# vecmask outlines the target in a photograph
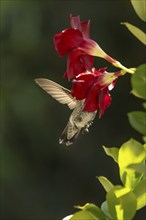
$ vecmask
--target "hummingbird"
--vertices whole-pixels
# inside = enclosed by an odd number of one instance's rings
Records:
[[[87,133],[89,132],[89,128],[92,124],[95,117],[97,113],[97,111],[91,112],[84,111],[84,100],[78,100],[74,97],[72,96],[71,91],[63,87],[57,83],[51,80],[43,78],[37,78],[39,79],[35,79],[35,82],[52,97],[60,103],[62,104],[66,104],[72,112],[69,118],[68,122],[59,139],[59,144],[64,144],[68,146],[74,143],[75,139],[76,140],[80,133]]]

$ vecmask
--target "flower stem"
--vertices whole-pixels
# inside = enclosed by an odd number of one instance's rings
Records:
[[[124,67],[126,66],[124,66],[118,61],[114,59],[108,55],[107,56],[106,54],[105,59],[109,62],[114,66],[123,70],[122,73],[122,75],[126,74],[126,72],[131,73],[129,74],[134,74],[135,70],[134,68],[129,68],[131,69]]]
[[[124,67],[126,66],[124,66],[118,61],[116,61],[112,63],[114,66],[119,68],[123,70],[123,74],[121,75],[123,75],[127,72],[131,74],[134,74],[135,70],[134,68],[129,68],[131,69]]]

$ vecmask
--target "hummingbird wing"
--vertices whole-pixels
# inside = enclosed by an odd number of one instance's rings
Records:
[[[35,82],[44,90],[55,99],[60,103],[63,104],[67,104],[70,109],[74,109],[76,106],[77,101],[75,100],[77,99],[73,98],[71,93],[70,90],[69,90],[54,82],[50,80],[43,78],[38,78],[40,79],[35,79]]]

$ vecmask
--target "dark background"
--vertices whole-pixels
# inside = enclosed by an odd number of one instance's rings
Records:
[[[71,12],[73,16],[80,15],[82,20],[91,19],[91,37],[110,55],[118,60],[126,66],[131,67],[137,66],[144,63],[144,47],[120,22],[127,21],[135,25],[144,30],[144,22],[139,19],[133,9],[129,0],[94,0],[82,1],[78,0],[70,1],[65,0],[55,1],[19,1],[11,0],[7,1],[1,0],[1,83],[2,87],[1,92],[1,117],[2,121],[1,164],[1,219],[14,220],[57,220],[61,219],[67,215],[75,212],[74,205],[83,205],[88,202],[94,203],[100,206],[105,199],[105,192],[95,176],[103,175],[110,179],[114,184],[121,184],[119,178],[117,164],[103,152],[102,145],[113,147],[120,147],[122,143],[128,140],[132,137],[141,141],[141,137],[136,131],[132,129],[128,122],[127,115],[129,111],[142,109],[141,105],[141,101],[130,94],[130,74],[120,78],[114,90],[111,92],[113,100],[111,105],[100,120],[96,118],[93,125],[90,129],[90,133],[79,138],[76,143],[69,148],[58,144],[58,139],[69,118],[70,112],[68,108],[57,103],[35,84],[34,79],[40,77],[45,77],[53,80],[69,88],[70,84],[63,77],[66,67],[66,58],[60,58],[54,49],[53,40],[53,36],[69,26],[69,15]],[[118,70],[104,60],[95,57],[95,64],[96,68],[107,67],[109,72]],[[144,219],[144,209],[138,212],[134,219]]]

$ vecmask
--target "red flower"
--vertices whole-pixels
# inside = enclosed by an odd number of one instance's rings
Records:
[[[60,33],[55,35],[54,37],[54,41],[55,47],[60,56],[64,56],[68,54],[67,66],[67,70],[64,76],[69,79],[73,78],[79,74],[80,73],[87,71],[91,71],[93,66],[94,58],[92,53],[88,52],[88,49],[90,52],[90,47],[92,47],[92,44],[96,44],[95,42],[90,39],[89,40],[90,30],[90,21],[86,21],[82,22],[80,20],[80,16],[72,17],[71,15],[70,18],[71,28],[65,30]]]
[[[122,69],[127,72],[132,73],[133,73],[133,71],[125,67],[119,62],[108,55],[106,54],[94,40],[90,39],[90,20],[82,22],[80,20],[80,16],[78,16],[74,17],[70,16],[70,20],[71,28],[63,30],[61,33],[55,35],[54,38],[54,44],[57,51],[60,56],[64,56],[68,53],[67,68],[66,72],[64,76],[64,77],[70,79],[75,77],[79,74],[86,71],[92,71],[93,64],[94,60],[94,56],[97,56],[105,59],[109,62],[113,64],[115,66]]]
[[[82,73],[75,78],[72,82],[72,90],[71,90],[73,97],[74,97],[78,100],[84,100],[84,111],[91,112],[95,112],[93,111],[99,110],[99,118],[103,115],[105,110],[107,109],[111,102],[111,97],[109,93],[110,90],[114,88],[116,82],[118,77],[120,74],[120,72],[113,73],[109,73],[103,68],[98,70],[94,68],[93,67],[92,73],[90,72],[86,72]]]

